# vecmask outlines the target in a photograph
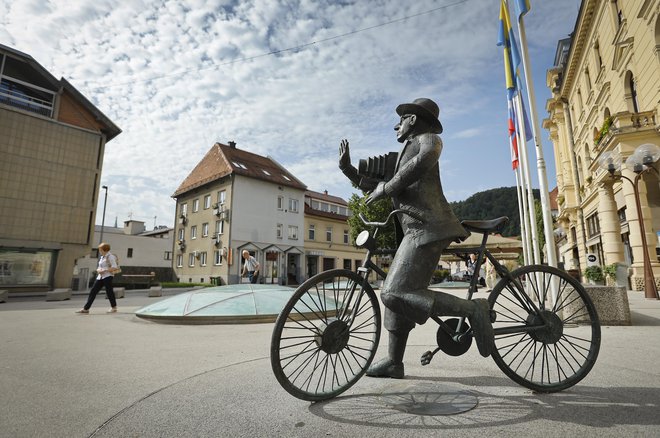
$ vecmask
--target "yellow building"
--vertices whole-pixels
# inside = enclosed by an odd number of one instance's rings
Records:
[[[644,288],[643,251],[649,252],[656,283],[660,283],[660,266],[657,253],[658,242],[657,233],[660,228],[660,189],[656,172],[646,172],[639,184],[641,211],[646,233],[647,247],[643,248],[633,184],[623,180],[615,180],[597,164],[605,152],[617,151],[625,160],[641,145],[647,143],[660,145],[658,114],[660,107],[660,0],[619,1],[583,0],[572,37],[559,41],[554,68],[547,72],[547,84],[553,93],[546,106],[550,116],[544,122],[553,143],[557,170],[558,200],[558,224],[566,234],[559,246],[559,261],[568,269],[577,269],[583,272],[587,266],[587,256],[601,266],[619,263],[630,265],[630,286],[637,291]],[[624,166],[621,173],[633,180],[636,174]]]
[[[353,270],[361,264],[364,257],[364,251],[356,248],[350,240],[350,230],[347,221],[350,214],[347,203],[342,198],[330,195],[326,192],[322,193],[311,191],[306,191],[304,208],[305,236],[304,240],[306,264],[305,269],[306,279],[320,272],[336,268],[341,268]]]
[[[71,287],[75,260],[90,253],[92,242],[105,145],[122,131],[64,79],[56,79],[29,55],[0,44],[0,289],[8,289],[13,292],[48,290],[54,288],[66,288]]]

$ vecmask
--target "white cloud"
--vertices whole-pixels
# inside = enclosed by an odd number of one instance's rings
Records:
[[[161,2],[105,0],[67,2],[56,0],[48,2],[0,0],[0,41],[34,57],[56,77],[65,76],[124,131],[107,145],[102,182],[110,186],[106,216],[125,221],[130,210],[136,219],[158,217],[159,223],[173,224],[174,203],[170,195],[215,142],[237,141],[239,147],[276,158],[312,189],[347,197],[354,191],[336,167],[337,148],[342,137],[351,140],[353,160],[398,149],[393,130],[397,117],[393,110],[398,104],[423,96],[437,100],[445,127],[442,182],[449,199],[458,200],[475,192],[477,186],[464,184],[470,173],[488,174],[493,186],[511,185],[500,47],[495,47],[499,3],[488,0],[471,0],[430,13],[364,31],[353,32],[441,7],[441,3],[428,0],[403,4],[393,0],[351,2],[248,0],[240,1],[165,0]],[[532,59],[551,64],[557,40],[572,32],[578,0],[563,0],[555,2],[536,2],[527,17]],[[262,57],[268,52],[299,46],[303,48]],[[544,83],[543,78],[537,81],[537,96]]]

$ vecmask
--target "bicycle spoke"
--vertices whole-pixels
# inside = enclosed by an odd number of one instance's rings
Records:
[[[271,343],[271,365],[280,384],[293,395],[304,400],[324,400],[345,391],[363,375],[375,355],[380,335],[380,308],[377,297],[366,283],[358,288],[360,278],[357,274],[343,270],[332,270],[324,272],[302,284],[296,291],[276,322]]]
[[[540,392],[553,392],[568,388],[584,378],[593,366],[598,355],[600,343],[600,328],[596,311],[584,288],[567,274],[552,267],[535,265],[520,268],[503,277],[491,293],[489,301],[498,316],[494,325],[496,343],[493,358],[502,371],[519,384]],[[552,305],[545,306],[552,300]]]

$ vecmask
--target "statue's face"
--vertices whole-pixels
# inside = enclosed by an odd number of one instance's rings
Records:
[[[397,141],[402,143],[408,138],[412,131],[416,118],[415,114],[405,114],[401,116],[400,122],[393,128],[397,131]]]

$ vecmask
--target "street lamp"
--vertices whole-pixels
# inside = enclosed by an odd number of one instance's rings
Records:
[[[653,144],[644,144],[639,146],[631,156],[626,160],[625,165],[636,174],[634,180],[620,174],[614,174],[621,169],[622,157],[617,151],[610,151],[603,153],[598,163],[600,167],[608,171],[611,177],[617,179],[624,179],[630,182],[633,186],[637,212],[642,241],[644,272],[644,282],[645,298],[652,299],[657,299],[659,298],[651,265],[649,256],[644,222],[641,208],[638,184],[642,174],[652,171],[658,173],[652,165],[660,159],[660,147]]]
[[[103,239],[104,225],[106,208],[108,192],[108,186],[102,186],[102,187],[105,191],[102,220],[102,225],[100,234],[100,238],[99,245],[103,242]]]

